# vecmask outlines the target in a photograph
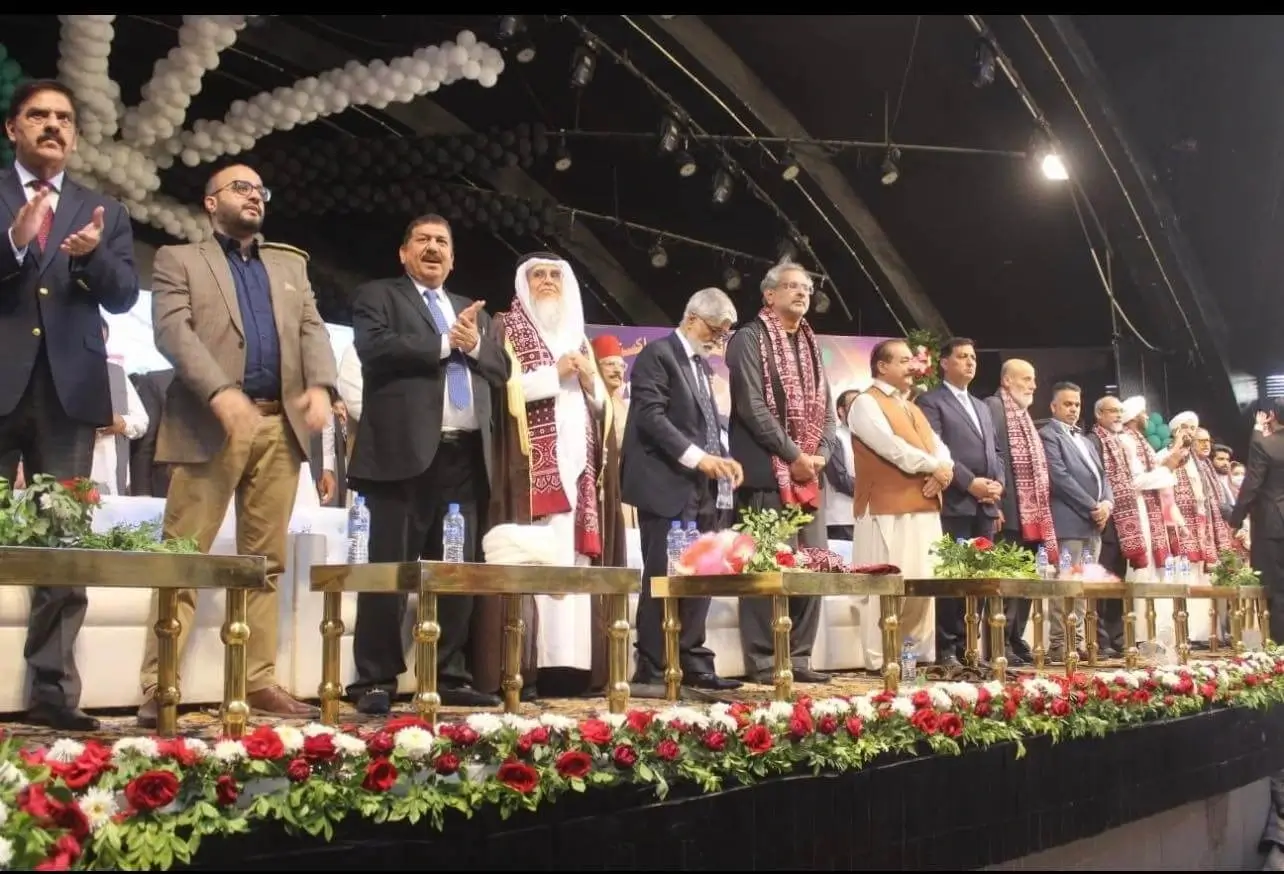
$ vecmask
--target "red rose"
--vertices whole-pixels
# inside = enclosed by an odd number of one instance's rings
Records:
[[[171,804],[177,796],[179,785],[178,777],[172,772],[167,770],[151,770],[140,775],[132,780],[126,785],[124,793],[126,799],[132,809],[139,812],[153,811]]]
[[[110,767],[109,763],[104,763],[89,759],[83,754],[70,763],[56,763],[51,769],[52,775],[61,779],[64,784],[71,790],[79,792],[91,786],[105,770]]]
[[[610,743],[613,733],[611,727],[602,720],[594,719],[586,719],[579,724],[580,734],[584,741],[599,746]]]
[[[591,770],[592,766],[591,758],[585,753],[581,751],[567,751],[560,754],[555,761],[555,766],[560,776],[566,779],[577,779],[585,777]]]
[[[457,745],[463,747],[471,747],[479,740],[479,736],[477,732],[467,725],[457,726],[451,741]]]
[[[915,709],[919,710],[927,708],[931,706],[931,696],[925,689],[919,689],[914,692],[911,697],[911,702]]]
[[[745,729],[742,735],[742,741],[752,754],[759,755],[768,752],[774,745],[774,739],[770,730],[763,724],[754,724]]]
[[[50,820],[54,817],[51,805],[57,802],[49,797],[44,783],[31,783],[18,794],[17,801],[19,809],[38,820]]]
[[[371,736],[367,742],[367,747],[370,754],[374,756],[386,756],[390,754],[394,748],[395,742],[393,735],[386,731],[380,731]]]
[[[257,760],[274,760],[284,757],[286,751],[283,743],[278,735],[272,727],[267,725],[261,725],[243,740],[243,745],[249,758]]]
[[[707,749],[713,752],[720,752],[725,749],[726,741],[726,736],[723,732],[714,730],[708,732],[703,736],[702,743]]]
[[[443,776],[449,776],[454,774],[459,770],[460,764],[460,760],[455,754],[447,752],[438,756],[434,763],[434,769],[437,774]]]
[[[631,769],[635,766],[638,757],[634,748],[628,745],[619,745],[614,748],[612,755],[612,760],[616,767],[625,770]]]
[[[938,728],[941,733],[950,738],[958,738],[963,732],[963,724],[961,719],[956,713],[948,713],[940,715],[938,722]]]
[[[1050,709],[1051,714],[1055,717],[1062,718],[1068,716],[1071,711],[1070,703],[1064,698],[1058,697],[1052,701]]]
[[[629,729],[634,732],[640,734],[646,731],[652,722],[654,715],[651,711],[635,710],[630,710],[626,715],[625,722]]]
[[[302,752],[304,758],[312,762],[322,762],[331,760],[337,755],[337,749],[331,735],[327,733],[307,737],[304,741]]]
[[[183,767],[190,767],[194,765],[200,760],[201,756],[198,751],[189,746],[183,738],[176,738],[172,739],[158,739],[158,757],[170,759]]]
[[[671,739],[666,738],[658,743],[655,750],[657,757],[663,761],[675,761],[681,754],[681,749],[677,742]]]
[[[523,754],[527,754],[535,747],[547,744],[549,737],[548,727],[540,726],[525,733],[517,740],[516,745],[519,752]]]
[[[992,549],[994,545],[992,541],[985,537],[978,537],[971,540],[971,544],[977,551],[987,551]]]
[[[817,729],[821,734],[828,735],[833,735],[837,730],[838,726],[837,717],[828,714],[821,717],[817,723]]]
[[[500,783],[521,794],[529,794],[537,788],[539,783],[539,776],[537,771],[529,765],[513,760],[509,760],[500,765],[496,777]]]
[[[220,806],[230,806],[236,802],[239,796],[239,787],[236,781],[232,776],[225,774],[219,776],[215,785],[215,793],[217,801]]]
[[[309,779],[311,775],[311,765],[305,760],[300,758],[296,758],[289,763],[287,767],[286,772],[288,779],[296,783],[305,781]]]
[[[433,733],[433,726],[429,723],[421,718],[416,716],[402,716],[387,721],[383,727],[383,731],[394,736],[401,730],[408,727],[417,727]],[[444,726],[442,733],[445,737],[446,730],[450,726]]]
[[[98,505],[101,501],[101,497],[98,488],[91,488],[83,493],[82,502],[90,505]]]
[[[361,788],[371,792],[383,793],[389,791],[397,781],[398,773],[394,765],[387,758],[381,758],[370,761],[367,767]]]
[[[775,557],[778,565],[782,568],[794,568],[797,564],[796,558],[793,553],[781,550],[777,552]]]
[[[36,866],[34,870],[70,870],[72,866],[80,857],[82,848],[78,840],[70,834],[64,834],[55,841],[46,859]]]
[[[918,730],[927,735],[931,735],[936,734],[939,729],[939,720],[938,715],[935,711],[928,709],[923,709],[915,712],[910,718],[910,724]]]
[[[1214,699],[1218,693],[1218,688],[1215,682],[1206,682],[1200,686],[1199,691],[1201,696],[1208,700]]]

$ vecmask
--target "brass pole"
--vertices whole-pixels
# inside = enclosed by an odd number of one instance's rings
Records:
[[[1005,682],[1007,673],[1008,661],[1006,657],[1006,643],[1005,639],[1006,619],[1003,609],[1003,598],[998,596],[992,596],[987,598],[988,604],[992,672],[994,678],[1001,682]]]
[[[322,680],[318,691],[321,703],[321,723],[330,726],[337,725],[340,701],[343,693],[341,682],[341,642],[345,627],[342,616],[342,592],[324,592],[323,597],[323,618],[320,625],[322,641]]]
[[[1045,598],[1035,598],[1032,605],[1031,624],[1033,644],[1032,653],[1034,661],[1034,669],[1036,673],[1042,674],[1045,669],[1046,649],[1044,645],[1044,622]]]
[[[522,595],[503,595],[504,626],[503,631],[503,654],[501,672],[501,682],[505,712],[514,713],[520,711],[520,697],[524,679],[521,672],[523,641],[525,629],[522,614]]]
[[[678,598],[668,597],[663,599],[663,627],[665,651],[665,675],[666,699],[670,701],[678,701],[680,697],[680,688],[683,676],[680,658],[680,636],[681,626]]]
[[[1188,663],[1190,650],[1189,641],[1189,616],[1187,610],[1187,598],[1173,598],[1174,620],[1178,659],[1179,664],[1184,665]]]
[[[1135,670],[1138,664],[1139,654],[1136,637],[1136,629],[1137,617],[1135,607],[1135,597],[1125,597],[1126,609],[1124,615],[1125,659],[1125,665],[1128,670]]]
[[[880,614],[879,623],[882,633],[883,663],[883,677],[885,690],[894,693],[898,690],[900,680],[899,647],[899,626],[898,603],[900,599],[896,596],[880,596]]]
[[[159,736],[169,738],[177,735],[177,707],[181,699],[181,692],[179,686],[177,640],[180,630],[180,624],[176,617],[177,609],[178,589],[156,589],[158,597],[158,617],[153,630],[157,637],[157,684],[153,692],[154,699],[157,705],[157,731]]]
[[[630,629],[628,614],[629,605],[627,594],[615,594],[606,596],[607,605],[611,615],[611,622],[608,630],[609,642],[608,662],[610,686],[608,693],[609,711],[614,714],[624,714],[627,710],[630,691],[627,674],[628,662],[628,644]]]
[[[775,678],[775,700],[780,701],[791,701],[793,697],[793,685],[794,677],[792,669],[790,639],[792,620],[790,616],[788,596],[772,596]]]
[[[1094,668],[1098,667],[1099,657],[1098,635],[1099,625],[1098,601],[1094,598],[1085,598],[1085,642],[1089,667]]]
[[[1067,677],[1072,677],[1079,666],[1078,643],[1079,619],[1075,612],[1075,598],[1068,597],[1063,600],[1064,625],[1066,638],[1065,649],[1065,671]]]
[[[232,739],[238,739],[244,736],[249,721],[250,709],[247,699],[247,677],[246,646],[251,634],[247,617],[247,589],[228,589],[225,594],[226,604],[226,614],[222,637],[225,648],[223,722],[225,736]]]
[[[416,620],[414,633],[416,684],[415,709],[420,718],[435,725],[441,702],[437,684],[438,643],[441,632],[438,617],[437,595],[425,586],[421,578],[416,609]]]

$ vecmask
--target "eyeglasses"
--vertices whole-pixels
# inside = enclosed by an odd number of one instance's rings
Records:
[[[801,291],[808,295],[812,294],[814,289],[813,285],[808,282],[788,281],[790,282],[783,282],[776,286],[775,290],[788,292]]]
[[[210,193],[215,196],[225,190],[229,190],[241,197],[248,197],[253,193],[257,192],[261,200],[265,203],[271,201],[271,190],[265,187],[243,180],[235,180]]]

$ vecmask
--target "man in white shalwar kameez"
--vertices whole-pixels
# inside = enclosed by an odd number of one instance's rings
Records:
[[[893,564],[907,577],[933,577],[932,546],[943,536],[940,518],[941,494],[953,479],[953,462],[947,447],[932,430],[922,412],[907,398],[913,385],[912,352],[903,339],[879,342],[871,354],[872,385],[853,400],[848,416],[855,466],[853,557],[854,565]],[[906,639],[914,640],[913,648],[919,661],[932,661],[935,656],[935,619],[932,599],[901,598],[900,625],[902,647]],[[874,619],[878,614],[876,598],[871,600],[861,624],[867,670],[881,670],[884,660],[881,633]]]

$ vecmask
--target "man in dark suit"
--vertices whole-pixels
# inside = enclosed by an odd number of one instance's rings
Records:
[[[934,431],[946,445],[954,462],[954,478],[943,494],[941,521],[943,531],[955,539],[994,536],[999,515],[998,502],[1005,490],[1005,473],[997,445],[992,413],[981,400],[970,394],[968,387],[976,374],[977,359],[973,340],[957,337],[947,341],[940,349],[943,383],[918,398],[917,404]],[[959,665],[965,642],[964,601],[956,598],[937,598],[936,603],[936,651],[938,664],[951,667]]]
[[[134,496],[151,496],[164,498],[167,494],[170,480],[170,465],[155,462],[156,442],[164,410],[166,394],[174,377],[173,368],[130,375],[148,418],[148,428],[142,437],[130,443],[130,494]]]
[[[446,292],[443,287],[453,267],[453,237],[446,219],[427,214],[408,224],[400,250],[403,276],[370,282],[358,289],[353,306],[354,343],[362,365],[363,409],[349,475],[350,485],[365,497],[371,514],[369,557],[372,562],[395,562],[442,558],[442,528],[449,504],[458,504],[465,521],[465,561],[476,561],[491,483],[491,389],[503,387],[510,373],[509,359],[492,333],[482,302]],[[388,713],[399,675],[406,670],[401,633],[408,598],[397,594],[361,594],[358,599],[353,647],[358,679],[346,691],[363,714]],[[500,699],[474,689],[464,657],[474,602],[470,596],[439,598],[438,677],[442,702],[454,706],[494,706]]]
[[[1266,423],[1268,427],[1266,435],[1253,435],[1250,444],[1245,476],[1228,523],[1232,530],[1241,530],[1246,519],[1251,521],[1250,564],[1260,572],[1270,605],[1270,639],[1284,642],[1284,431],[1279,427],[1284,421],[1284,399],[1276,398],[1269,401]]]
[[[72,91],[55,80],[36,80],[17,86],[4,125],[15,152],[15,165],[0,177],[0,202],[10,218],[7,243],[0,243],[0,346],[5,352],[0,369],[0,457],[7,461],[0,474],[12,482],[20,454],[28,480],[42,473],[61,479],[90,476],[96,428],[112,425],[113,418],[100,308],[115,314],[127,312],[139,298],[139,283],[133,260],[133,242],[129,216],[120,203],[83,188],[65,176],[66,163],[76,144],[76,110]],[[32,588],[25,655],[32,678],[31,706],[25,721],[64,730],[93,731],[99,723],[79,710],[80,681],[74,660],[74,642],[85,616],[87,598],[84,588]]]
[[[623,500],[637,508],[644,571],[636,618],[638,658],[634,682],[640,685],[660,685],[663,681],[662,605],[650,596],[650,579],[668,575],[667,538],[674,522],[694,522],[702,533],[727,528],[731,521],[730,497],[744,476],[739,463],[724,456],[707,361],[736,320],[735,306],[723,291],[712,287],[692,295],[677,331],[662,340],[647,344],[635,359],[631,376],[631,404],[623,441],[621,474]],[[709,597],[680,600],[680,658],[685,683],[691,687],[723,691],[737,688],[742,684],[716,675],[713,652],[704,646]],[[720,487],[724,497],[723,506],[718,506]]]
[[[1112,511],[1101,533],[1100,549],[1097,555],[1098,564],[1119,579],[1125,579],[1132,559],[1145,555],[1145,543],[1138,520],[1138,499],[1125,453],[1118,436],[1122,430],[1123,404],[1119,398],[1107,394],[1095,402],[1093,412],[1095,425],[1084,436],[1102,463],[1111,492],[1113,504]],[[1100,658],[1116,658],[1124,648],[1123,617],[1123,600],[1119,598],[1098,599],[1098,645]],[[1126,532],[1121,538],[1120,528]]]
[[[1070,382],[1058,382],[1053,387],[1051,410],[1053,417],[1040,430],[1049,476],[1051,510],[1058,542],[1061,548],[1069,553],[1072,563],[1079,564],[1085,555],[1092,562],[1101,552],[1101,536],[1113,508],[1114,498],[1102,459],[1078,427],[1082,404],[1080,386]],[[1049,605],[1049,659],[1060,662],[1069,656],[1069,646],[1072,642],[1081,659],[1087,657],[1080,647],[1085,631],[1083,624],[1085,604],[1082,598],[1072,600],[1077,620],[1075,641],[1066,640],[1065,599],[1052,598]]]

